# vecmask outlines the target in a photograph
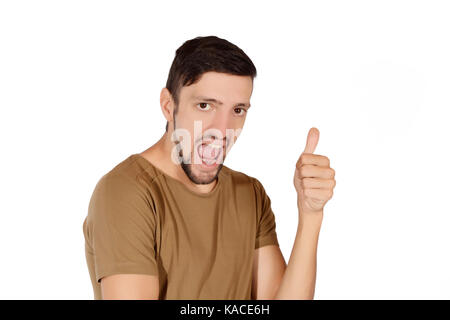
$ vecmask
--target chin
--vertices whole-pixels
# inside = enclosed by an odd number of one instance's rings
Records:
[[[196,164],[195,165],[191,164],[182,164],[182,167],[189,179],[196,184],[209,184],[213,182],[217,177],[223,165],[222,163],[210,168],[205,168],[205,166]]]

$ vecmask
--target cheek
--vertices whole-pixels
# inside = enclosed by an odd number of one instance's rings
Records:
[[[245,119],[243,120],[237,121],[232,125],[230,129],[234,136],[234,140],[236,140],[239,136],[241,133],[243,129],[243,126]]]
[[[175,117],[176,125],[176,130],[180,133],[177,135],[182,136],[184,136],[189,135],[187,136],[193,137],[194,133],[194,122],[193,118],[192,120],[186,117],[185,115],[181,114],[177,114],[176,119]]]
[[[246,117],[246,115],[245,115],[241,117],[236,117],[236,119],[234,123],[234,127],[237,129],[242,129],[245,123]]]
[[[198,139],[200,138],[199,133],[203,133],[207,129],[213,127],[214,123],[214,118],[209,115],[196,115],[190,114],[182,117],[184,118],[177,118],[177,128],[181,127],[187,130],[191,133],[192,137]],[[197,133],[197,137],[193,136]]]

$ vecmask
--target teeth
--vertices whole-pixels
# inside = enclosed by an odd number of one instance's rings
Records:
[[[209,146],[210,147],[218,149],[222,148],[222,146],[220,145],[215,144],[211,144],[207,145],[209,144],[203,144]]]
[[[222,152],[223,146],[221,145],[210,143],[211,144],[205,143],[203,143],[202,146],[204,147],[206,146],[214,148],[220,152],[215,152],[217,153],[216,157],[212,158],[204,158],[199,154],[202,159],[202,161],[208,165],[210,165],[215,164],[218,158],[221,154]]]
[[[215,160],[209,160],[203,159],[203,160],[206,164],[211,165],[215,163]]]

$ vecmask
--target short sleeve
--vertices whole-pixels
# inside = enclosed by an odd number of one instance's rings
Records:
[[[258,221],[256,237],[255,245],[255,249],[268,245],[279,245],[276,232],[276,226],[275,217],[273,212],[271,208],[271,202],[262,185],[255,177],[254,179],[254,183],[256,195],[257,207],[257,213]]]
[[[158,275],[155,251],[155,233],[156,219],[151,205],[142,187],[135,181],[129,177],[118,175],[106,175],[100,179],[94,190],[90,201],[85,235],[93,253],[94,260],[95,276],[97,283],[105,276],[116,274],[141,274]]]

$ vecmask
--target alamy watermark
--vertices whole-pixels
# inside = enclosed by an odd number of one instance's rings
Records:
[[[237,129],[226,129],[225,136],[225,140],[221,130],[214,128],[209,128],[202,134],[202,121],[196,120],[194,123],[194,138],[198,141],[194,141],[194,150],[206,140],[207,141],[215,146],[219,152],[219,155],[215,158],[214,163],[221,164],[223,161],[224,152],[223,151],[225,142],[225,154],[227,154],[240,134],[242,130],[241,128]],[[172,161],[176,164],[186,163],[187,164],[191,164],[191,155],[194,155],[193,164],[203,164],[202,159],[198,152],[192,152],[191,147],[191,135],[188,130],[181,128],[176,128],[171,135],[171,141],[176,143],[172,149],[171,156]],[[195,137],[202,136],[198,139]]]

